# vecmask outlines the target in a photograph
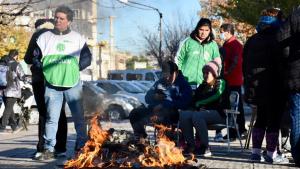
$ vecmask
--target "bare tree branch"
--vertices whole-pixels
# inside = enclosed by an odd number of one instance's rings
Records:
[[[168,23],[164,24],[163,35],[162,55],[160,58],[159,53],[159,41],[158,32],[153,32],[147,31],[140,29],[142,33],[142,37],[145,43],[145,52],[147,55],[151,55],[155,57],[157,59],[159,66],[165,60],[174,60],[175,57],[181,41],[182,41],[189,36],[191,29],[193,29],[193,25],[192,27],[191,24],[193,22],[186,24],[184,19],[180,18],[181,14],[178,14],[178,16],[177,23],[168,24]]]

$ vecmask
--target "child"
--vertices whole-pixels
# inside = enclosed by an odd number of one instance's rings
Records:
[[[194,101],[194,105],[197,111],[182,111],[180,114],[180,124],[185,140],[188,145],[184,152],[187,153],[194,153],[198,155],[207,156],[211,156],[208,143],[208,134],[207,125],[213,124],[217,124],[221,123],[225,124],[225,115],[222,109],[225,109],[228,102],[224,100],[228,98],[225,91],[225,81],[219,78],[219,66],[215,61],[211,61],[206,64],[202,69],[204,77],[204,82],[196,89],[195,94]],[[195,127],[197,136],[201,141],[200,147],[196,148],[194,138],[193,127]]]

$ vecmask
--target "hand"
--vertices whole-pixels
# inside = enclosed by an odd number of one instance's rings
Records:
[[[158,114],[163,107],[160,103],[159,105],[158,105],[153,108],[153,112],[154,114]]]
[[[163,101],[165,99],[165,95],[164,94],[156,93],[154,95],[154,99],[158,101]]]
[[[159,116],[155,115],[150,118],[150,119],[152,123],[156,123],[158,121],[158,117]]]

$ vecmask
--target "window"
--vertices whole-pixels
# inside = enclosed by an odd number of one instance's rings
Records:
[[[124,76],[123,78],[123,74],[119,73],[121,74],[115,73],[111,74],[110,73],[108,77],[110,78],[108,79],[115,80],[123,80]]]
[[[74,9],[73,11],[74,15],[73,19],[80,19],[80,10],[78,9]]]
[[[130,73],[129,72],[126,76],[126,79],[130,81],[131,80],[142,80],[143,76],[142,74]]]
[[[153,73],[146,73],[145,80],[150,81],[155,81],[155,79]]]
[[[98,86],[103,89],[107,92],[111,94],[115,94],[116,93],[121,90],[116,86],[112,84],[108,83],[103,83],[99,82],[101,83],[97,83],[97,87]]]

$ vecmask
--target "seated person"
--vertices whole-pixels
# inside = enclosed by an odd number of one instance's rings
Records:
[[[208,139],[208,132],[207,125],[214,124],[225,123],[226,116],[223,110],[227,107],[228,103],[225,99],[228,98],[225,89],[225,81],[219,78],[219,67],[215,62],[211,61],[206,64],[202,69],[204,77],[203,83],[196,89],[194,99],[194,103],[197,111],[181,111],[180,114],[179,121],[182,132],[187,145],[186,150],[185,148],[184,153],[193,153],[199,155],[208,156],[212,155],[209,150]],[[200,140],[200,147],[195,148],[195,141],[194,136],[193,127],[195,127],[197,136]]]
[[[189,107],[192,101],[192,90],[190,86],[183,76],[181,72],[177,66],[174,62],[169,61],[163,63],[162,68],[162,77],[157,81],[153,85],[146,94],[145,100],[149,107],[143,107],[137,108],[132,110],[129,116],[130,122],[134,132],[135,137],[138,141],[142,138],[146,138],[147,136],[144,126],[152,121],[153,122],[158,124],[169,125],[178,122],[178,109],[185,109]]]

